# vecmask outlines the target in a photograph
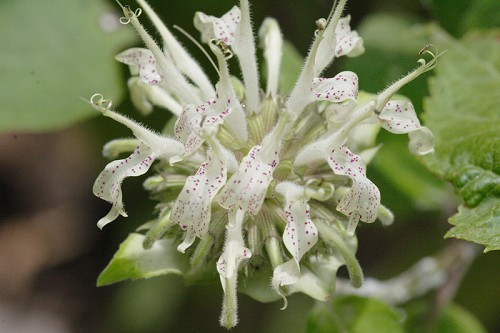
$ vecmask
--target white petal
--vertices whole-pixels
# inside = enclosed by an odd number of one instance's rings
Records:
[[[93,187],[93,193],[98,197],[109,202],[113,205],[109,213],[98,221],[98,227],[101,228],[116,219],[118,215],[127,216],[123,207],[121,185],[124,178],[132,176],[139,176],[145,173],[149,169],[155,158],[153,151],[145,144],[142,142],[128,158],[111,162],[105,168],[99,175],[96,180]]]
[[[259,30],[259,37],[261,41],[261,47],[263,50],[267,71],[267,77],[266,94],[269,96],[276,96],[278,89],[282,51],[283,37],[278,24],[276,20],[272,18],[266,18],[263,22]]]
[[[390,100],[382,110],[379,116],[379,119],[383,128],[391,132],[391,133],[400,134],[408,133],[416,130],[420,128],[420,123],[416,115],[415,110],[411,102],[400,100]]]
[[[203,125],[202,122],[214,105],[217,101],[213,99],[197,107],[193,105],[186,105],[177,120],[175,126],[175,134],[180,140],[184,142],[184,151],[181,159],[179,156],[179,161],[193,154],[202,145],[205,140],[202,136],[201,129]]]
[[[306,201],[304,193],[304,188],[298,185],[287,182],[276,185],[276,192],[285,196],[285,205],[284,209],[287,220],[287,224],[283,234],[283,241],[287,249],[292,255],[298,263],[304,254],[316,244],[318,237],[318,232],[310,217],[310,208]]]
[[[423,155],[430,154],[434,152],[434,137],[431,131],[426,127],[423,126],[415,131],[409,133],[409,149],[412,154],[419,155]]]
[[[225,183],[227,175],[226,162],[218,157],[212,149],[208,153],[208,159],[201,164],[196,174],[187,178],[186,182],[177,199],[172,210],[171,217],[171,221],[180,225],[182,229],[187,230],[191,235],[193,234],[201,238],[203,238],[207,232],[211,216],[211,210],[212,200]],[[192,244],[192,236],[186,236],[188,243]]]
[[[356,217],[365,222],[372,222],[376,221],[378,209],[380,205],[380,193],[378,189],[366,176],[365,164],[360,157],[354,154],[346,147],[342,146],[333,150],[328,159],[328,163],[335,174],[348,176],[353,181],[350,189],[342,199],[336,209],[346,215],[352,217],[355,221]]]
[[[194,231],[193,228],[190,228],[186,227],[186,231],[184,239],[182,243],[177,246],[177,251],[182,252],[180,253],[185,253],[185,250],[191,246],[194,242],[196,240],[196,236]]]
[[[272,174],[277,165],[278,157],[277,152],[271,157],[260,155],[261,146],[254,146],[247,155],[242,160],[238,170],[228,181],[226,185],[223,189],[218,200],[221,206],[228,209],[232,207],[238,207],[247,212],[253,215],[257,214],[261,207],[266,195],[268,187],[273,178]]]
[[[345,71],[338,74],[333,78],[315,78],[313,81],[311,90],[312,90],[314,100],[325,100],[338,103],[348,100],[355,100],[358,94],[358,76],[353,72]]]
[[[235,40],[236,29],[240,21],[240,10],[236,5],[229,11],[220,18],[214,17],[198,11],[195,15],[194,22],[195,27],[200,31],[202,42],[208,43],[212,39],[222,40],[227,45],[232,45]]]
[[[195,107],[194,105],[188,104],[183,109],[181,113],[177,119],[175,125],[175,134],[177,138],[184,142],[187,140],[189,135],[194,131],[199,131],[205,110],[204,109]],[[206,103],[211,103],[210,101]]]
[[[279,293],[283,297],[284,297],[283,293],[280,287],[283,286],[292,285],[298,282],[300,278],[300,267],[295,259],[292,259],[276,267],[273,272],[272,285],[274,290]]]
[[[292,259],[276,267],[273,274],[272,283],[271,282],[273,288],[284,300],[283,310],[287,307],[287,300],[283,291],[280,287],[283,286],[289,286],[288,295],[297,292],[301,292],[315,299],[322,301],[328,300],[330,296],[330,292],[328,286],[318,277],[306,268],[300,267],[294,259]]]
[[[159,83],[163,78],[157,69],[156,60],[151,51],[147,49],[141,48],[133,48],[126,50],[115,56],[115,59],[123,63],[137,67],[139,70],[139,75],[144,82],[148,84],[154,85]]]
[[[345,55],[349,57],[354,57],[360,55],[364,52],[363,41],[356,31],[351,31],[350,24],[350,16],[348,16],[340,19],[336,28],[335,33],[337,41],[335,49],[335,56],[338,57]]]
[[[414,107],[410,101],[398,100],[391,100],[385,106],[378,117],[383,128],[395,134],[401,134],[408,133],[410,140],[409,146],[412,153],[419,155],[425,155],[434,151],[434,139],[432,134],[428,128],[421,126],[416,114]]]
[[[309,206],[308,204],[302,201],[297,201],[286,205],[285,212],[288,222],[283,235],[283,241],[286,247],[296,260],[299,261],[306,252],[314,246],[318,238],[318,232],[311,220]]]

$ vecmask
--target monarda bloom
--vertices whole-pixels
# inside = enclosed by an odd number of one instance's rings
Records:
[[[376,95],[358,94],[358,76],[350,71],[343,71],[332,77],[322,77],[323,70],[338,57],[361,55],[364,51],[362,38],[349,27],[350,16],[340,17],[347,0],[339,0],[328,17],[317,21],[312,43],[301,73],[291,92],[279,91],[279,81],[283,39],[276,19],[266,18],[257,33],[263,53],[266,82],[259,82],[255,37],[248,0],[242,0],[220,18],[197,12],[193,23],[200,32],[218,76],[215,85],[144,0],[137,0],[142,10],[123,6],[122,24],[132,24],[147,48],[133,48],[116,55],[117,60],[130,66],[129,86],[132,100],[140,111],[147,114],[155,106],[168,109],[176,120],[172,132],[156,133],[111,110],[111,103],[98,93],[89,100],[96,110],[128,127],[136,138],[115,140],[104,146],[105,155],[112,157],[128,151],[131,156],[109,163],[97,178],[93,188],[94,194],[112,204],[111,211],[97,222],[100,228],[126,214],[122,200],[121,182],[127,177],[142,175],[151,170],[143,185],[158,202],[156,208],[157,218],[141,227],[145,234],[131,234],[115,257],[133,257],[136,269],[118,279],[147,277],[174,272],[192,276],[198,271],[218,272],[224,296],[220,323],[229,329],[237,324],[237,290],[265,302],[277,300],[293,293],[302,292],[318,300],[327,300],[334,289],[336,270],[346,264],[353,284],[356,288],[362,284],[363,276],[355,255],[356,245],[355,230],[359,221],[371,223],[378,219],[385,223],[392,223],[392,214],[380,204],[380,191],[366,175],[366,165],[376,153],[375,136],[381,127],[395,134],[408,134],[410,152],[421,155],[433,152],[433,136],[427,128],[421,126],[410,101],[392,98],[401,87],[436,65],[437,55],[424,48],[433,57],[430,62],[420,59],[417,68]],[[142,26],[138,18],[143,9],[162,37],[160,42],[155,41]],[[237,61],[243,77],[230,76],[227,63]],[[100,277],[106,276],[112,265],[119,265],[113,261]],[[114,282],[104,279],[101,284]]]

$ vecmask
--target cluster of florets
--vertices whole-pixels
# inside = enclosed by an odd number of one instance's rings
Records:
[[[336,270],[340,265],[347,264],[353,285],[360,286],[362,274],[354,255],[356,244],[354,232],[359,221],[370,223],[378,218],[384,223],[392,222],[392,214],[381,205],[378,187],[366,177],[366,165],[378,151],[374,138],[381,127],[395,134],[409,133],[409,149],[417,155],[433,152],[433,137],[428,129],[421,126],[411,102],[404,99],[390,100],[403,85],[435,66],[436,56],[428,63],[421,59],[419,67],[377,95],[358,94],[358,79],[356,73],[344,71],[331,78],[320,77],[326,67],[340,56],[357,56],[364,52],[362,39],[349,26],[350,17],[340,17],[346,1],[340,0],[327,19],[317,20],[313,42],[299,78],[291,92],[280,91],[279,80],[283,39],[277,22],[269,17],[263,22],[258,34],[264,57],[267,76],[265,90],[261,90],[248,0],[243,0],[220,18],[196,12],[194,24],[216,59],[212,63],[219,76],[214,87],[203,70],[171,33],[144,0],[137,0],[158,30],[163,40],[162,50],[137,20],[142,10],[133,11],[127,6],[122,7],[124,15],[120,22],[134,26],[148,48],[132,48],[117,55],[116,59],[130,66],[132,75],[129,86],[133,103],[144,113],[151,112],[153,105],[170,110],[176,120],[172,133],[158,134],[111,110],[111,103],[96,93],[90,100],[97,110],[130,128],[135,139],[114,140],[105,146],[105,154],[113,157],[122,152],[133,151],[129,157],[109,163],[94,184],[94,194],[112,203],[111,211],[97,223],[101,228],[125,213],[122,201],[121,183],[124,178],[145,174],[156,159],[156,173],[143,184],[159,202],[157,220],[149,224],[143,247],[148,248],[162,236],[178,239],[177,250],[191,257],[192,270],[208,265],[219,273],[224,295],[221,324],[228,328],[237,324],[236,300],[238,273],[244,268],[239,289],[263,301],[277,300],[298,290],[320,300],[326,300],[334,286]],[[238,59],[243,77],[242,82],[228,73],[228,61]],[[264,295],[252,292],[251,284],[263,282],[270,291]]]

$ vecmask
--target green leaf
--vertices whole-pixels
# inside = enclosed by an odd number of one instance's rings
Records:
[[[283,53],[281,66],[280,73],[279,84],[280,90],[282,94],[286,94],[291,91],[295,84],[299,76],[304,63],[304,58],[291,43],[285,40],[283,43]]]
[[[451,218],[450,223],[458,225],[448,233],[447,237],[456,237],[486,245],[488,250],[500,249],[500,220],[499,216],[500,204],[500,104],[500,57],[500,30],[495,30],[488,33],[468,35],[462,42],[456,41],[441,31],[434,32],[436,44],[449,49],[438,65],[435,76],[430,81],[431,96],[425,102],[425,114],[426,124],[434,133],[436,140],[435,154],[424,158],[425,163],[431,171],[453,184],[454,188],[464,201],[464,206],[457,216]]]
[[[149,278],[167,274],[183,274],[189,269],[188,257],[176,251],[176,247],[172,239],[164,239],[156,241],[151,249],[145,250],[143,247],[144,235],[131,233],[125,241],[120,246],[111,261],[104,270],[98,277],[97,285],[102,286],[129,279]]]
[[[459,206],[459,212],[450,218],[449,222],[456,226],[446,233],[445,237],[448,238],[452,237],[466,240],[486,245],[485,252],[493,250],[500,250],[500,206],[498,198],[490,198],[481,202],[481,204],[473,208],[468,208],[463,205]]]
[[[399,312],[394,308],[378,300],[354,296],[336,298],[333,302],[327,306],[322,304],[316,307],[311,313],[307,323],[307,332],[322,333],[335,333],[339,332],[362,333],[366,332],[375,333],[395,333],[403,332],[402,318]]]
[[[0,131],[13,130],[47,130],[63,127],[96,114],[90,107],[80,100],[79,95],[88,98],[97,91],[116,102],[122,94],[123,78],[120,74],[119,65],[113,58],[120,49],[134,40],[134,34],[130,27],[123,27],[119,24],[117,11],[111,11],[105,1],[60,0],[40,2],[32,0],[16,1],[11,0],[0,2],[0,20],[2,24],[0,62],[1,83],[0,96],[1,105],[0,120]],[[115,31],[106,33],[106,29]]]

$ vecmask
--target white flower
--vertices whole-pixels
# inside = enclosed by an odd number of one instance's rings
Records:
[[[325,270],[332,276],[341,263],[346,263],[354,285],[360,286],[362,274],[354,255],[354,232],[358,221],[374,222],[379,215],[387,222],[386,214],[380,213],[380,191],[366,176],[366,164],[381,147],[374,144],[380,126],[393,133],[409,133],[410,150],[418,155],[433,151],[432,133],[421,125],[409,100],[390,100],[401,87],[435,66],[438,54],[428,63],[421,59],[419,67],[364,104],[358,98],[358,76],[350,71],[343,71],[330,78],[321,75],[334,59],[343,56],[357,56],[364,52],[362,38],[349,27],[350,17],[340,17],[347,0],[340,0],[328,18],[317,20],[314,39],[300,76],[288,98],[279,89],[283,37],[276,20],[267,18],[258,31],[267,71],[266,93],[261,95],[249,0],[243,0],[220,18],[197,12],[194,23],[216,61],[199,45],[217,71],[218,81],[214,86],[197,62],[187,52],[144,0],[137,0],[162,37],[162,49],[145,30],[138,19],[141,10],[134,11],[124,5],[122,23],[133,25],[147,48],[132,48],[117,55],[116,59],[130,66],[132,76],[129,80],[132,102],[146,115],[155,105],[168,109],[178,118],[168,126],[177,138],[158,134],[111,110],[110,105],[100,94],[90,98],[93,107],[131,129],[136,139],[114,140],[105,147],[106,156],[115,158],[119,153],[133,151],[128,158],[109,163],[96,181],[93,191],[97,196],[112,203],[111,211],[97,223],[100,228],[125,213],[120,185],[124,178],[144,174],[157,159],[155,170],[158,174],[148,179],[145,186],[159,202],[158,207],[170,222],[167,237],[173,237],[179,243],[177,249],[192,258],[193,269],[217,261],[216,265],[208,268],[219,272],[224,296],[221,324],[229,328],[237,324],[237,290],[238,272],[245,266],[245,281],[257,274],[257,263],[264,265],[258,272],[272,272],[272,299],[299,291],[319,300],[328,299],[334,277],[325,278]],[[230,76],[228,62],[233,60],[237,58],[244,83]],[[268,288],[269,274],[264,287]]]

